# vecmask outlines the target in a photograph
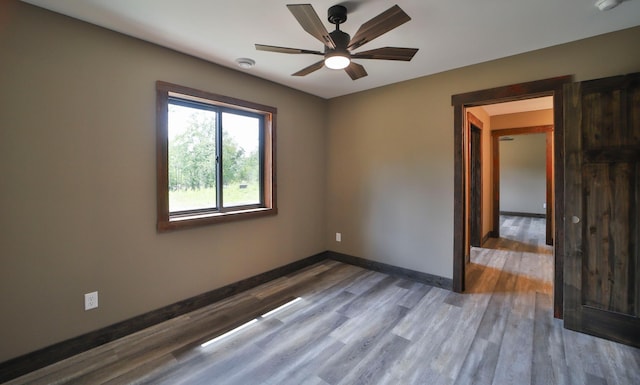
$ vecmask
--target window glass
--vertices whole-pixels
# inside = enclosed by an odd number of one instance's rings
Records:
[[[222,135],[223,149],[223,196],[226,207],[260,203],[261,192],[260,153],[260,122],[259,118],[228,113],[224,112],[222,116],[223,136]]]
[[[213,208],[217,208],[216,179],[216,136],[217,112],[189,107],[170,103],[168,117],[169,187],[169,212],[175,212]]]

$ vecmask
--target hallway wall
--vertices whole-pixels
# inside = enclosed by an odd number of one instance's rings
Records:
[[[527,214],[546,214],[546,133],[532,134],[512,135],[513,141],[500,141],[500,211]]]

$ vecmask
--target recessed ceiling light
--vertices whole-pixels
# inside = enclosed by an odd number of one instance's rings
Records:
[[[237,65],[242,68],[245,69],[249,69],[255,66],[255,62],[253,59],[247,58],[239,58],[235,60]]]
[[[622,1],[623,0],[599,0],[597,1],[596,1],[595,5],[600,11],[604,11],[609,10],[619,5]]]

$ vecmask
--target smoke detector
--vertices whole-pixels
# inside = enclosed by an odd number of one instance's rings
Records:
[[[239,58],[235,60],[237,65],[241,68],[246,69],[250,69],[254,67],[255,66],[255,62],[253,59],[247,58]]]
[[[606,11],[611,9],[619,5],[624,0],[597,0],[595,4],[596,7],[601,11]]]

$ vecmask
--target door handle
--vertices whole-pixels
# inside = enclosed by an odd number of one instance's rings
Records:
[[[572,216],[571,220],[573,224],[576,224],[580,222],[580,218],[576,216]]]

